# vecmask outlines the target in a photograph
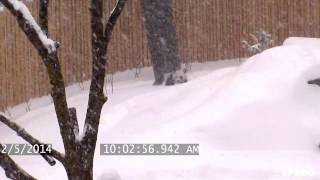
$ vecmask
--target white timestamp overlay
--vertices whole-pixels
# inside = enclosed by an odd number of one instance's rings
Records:
[[[35,145],[27,144],[2,144],[0,148],[0,153],[4,154],[13,155],[38,155],[51,154],[52,150],[52,145],[50,144],[33,144]]]
[[[199,155],[199,144],[100,144],[100,155],[152,155]]]

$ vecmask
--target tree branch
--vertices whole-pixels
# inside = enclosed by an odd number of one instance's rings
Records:
[[[48,32],[48,12],[49,0],[39,0],[40,5],[39,12],[39,24],[41,28],[48,37],[49,30]]]
[[[0,122],[4,123],[5,125],[17,133],[18,137],[19,136],[32,145],[39,144],[44,144],[35,138],[27,132],[21,127],[17,124],[11,121],[2,115],[0,113]],[[52,158],[52,157],[56,159],[62,163],[63,165],[64,163],[64,155],[52,148],[52,152],[50,155],[42,154],[41,154],[44,159],[52,166],[56,164],[55,160],[53,159]]]
[[[33,177],[26,172],[21,168],[11,159],[9,155],[5,154],[2,153],[3,147],[1,143],[0,146],[0,165],[5,171],[7,177],[14,180],[21,180],[19,179],[28,180],[35,180],[37,179]]]
[[[118,0],[116,5],[108,19],[106,25],[104,32],[104,40],[106,44],[106,48],[105,46],[106,49],[110,41],[113,30],[116,24],[117,20],[121,14],[122,11],[124,7],[127,0]]]
[[[311,84],[320,86],[320,78],[319,78],[312,80],[308,81],[308,84]]]
[[[90,150],[94,150],[96,142],[97,137],[100,118],[102,108],[107,99],[103,92],[104,82],[106,72],[107,56],[107,50],[111,37],[111,35],[117,20],[122,11],[125,4],[126,0],[118,0],[115,7],[110,16],[106,25],[106,27],[104,30],[103,23],[103,0],[91,0],[91,18],[92,40],[92,53],[93,65],[89,97],[88,105],[85,123],[84,130],[84,137],[82,140],[82,144],[87,145],[90,149]]]
[[[70,123],[70,117],[67,103],[66,99],[65,86],[62,74],[58,56],[56,48],[58,47],[58,43],[55,42],[48,38],[43,32],[32,16],[30,12],[26,6],[20,1],[16,0],[0,0],[0,1],[16,18],[20,27],[26,35],[29,40],[38,51],[47,69],[50,81],[51,87],[51,96],[52,96],[58,120],[58,122],[65,149],[65,153],[68,154],[68,152],[75,149],[75,141],[76,141],[73,127],[73,123]]]
[[[56,52],[56,43],[52,40],[48,38],[47,37],[36,22],[28,9],[25,5],[25,4],[20,1],[16,0],[0,0],[0,1],[16,18],[20,27],[26,35],[29,40],[38,51],[40,55],[43,58],[47,58],[48,54]]]
[[[116,21],[121,13],[126,0],[118,0],[116,5],[109,18],[105,29],[102,21],[103,15],[103,0],[91,0],[91,18],[92,40],[92,52],[93,66],[87,111],[84,129],[84,139],[77,141],[77,136],[79,132],[79,128],[75,108],[68,108],[66,97],[65,86],[62,74],[57,51],[58,43],[52,40],[47,37],[48,29],[48,0],[40,0],[40,10],[39,14],[40,22],[40,27],[35,21],[27,7],[20,0],[0,0],[1,3],[15,16],[20,27],[34,47],[37,49],[47,70],[49,76],[51,87],[51,92],[61,134],[65,149],[65,156],[53,149],[52,154],[43,156],[45,160],[51,164],[55,162],[52,157],[60,161],[64,166],[69,177],[75,177],[79,179],[83,172],[88,172],[87,176],[81,178],[92,179],[92,172],[94,152],[96,144],[101,111],[103,106],[107,99],[103,92],[104,83],[106,72],[107,56],[107,50]],[[0,120],[24,139],[31,144],[43,144],[33,137],[17,124],[9,120],[3,116],[0,116]],[[11,173],[12,169],[10,169],[6,172]]]
[[[73,128],[74,132],[74,133],[77,137],[79,134],[79,128],[76,112],[76,108],[72,107],[73,108],[69,108],[69,112],[70,120],[72,122],[70,122]]]

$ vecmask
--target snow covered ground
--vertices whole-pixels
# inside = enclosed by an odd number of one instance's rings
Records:
[[[108,85],[109,100],[104,107],[101,120],[98,143],[200,143],[200,156],[100,156],[98,147],[95,158],[94,178],[100,180],[211,180],[215,179],[224,180],[303,180],[320,179],[320,151],[317,147],[320,142],[320,87],[308,85],[307,81],[320,76],[320,40],[308,39],[290,38],[281,46],[273,48],[250,58],[240,65],[238,61],[224,61],[202,64],[193,64],[188,83],[170,87],[158,86],[152,86],[151,68],[143,68],[139,78],[133,78],[134,72],[130,71],[115,75],[113,93]],[[22,115],[24,104],[11,109],[11,113],[17,115],[15,120],[35,136],[45,142],[54,144],[57,149],[62,150],[62,143],[52,105],[47,103],[47,97],[32,101],[31,112]],[[66,179],[65,173],[60,164],[51,167],[39,156],[14,156],[15,160],[26,170],[38,178],[47,180]],[[68,104],[76,107],[81,126],[83,123],[88,95],[87,87],[83,91],[75,85],[68,88]],[[0,124],[0,138],[2,143],[17,143],[24,142],[4,126]],[[0,169],[0,179],[5,179],[4,171]]]

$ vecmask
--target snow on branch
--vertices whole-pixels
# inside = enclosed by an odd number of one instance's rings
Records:
[[[2,3],[0,1],[0,12],[4,10],[4,7]],[[32,2],[34,0],[24,0],[22,1],[28,2]]]
[[[20,26],[24,31],[27,35],[30,40],[33,44],[38,50],[43,47],[45,48],[48,54],[49,54],[56,51],[56,49],[57,43],[51,39],[47,37],[35,20],[32,15],[28,8],[24,3],[19,0],[0,0],[0,4],[1,2],[5,7],[9,9],[11,13],[15,15],[17,18]]]

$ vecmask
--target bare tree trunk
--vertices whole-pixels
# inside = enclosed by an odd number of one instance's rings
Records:
[[[69,180],[93,180],[93,161],[91,162],[87,161],[87,160],[84,155],[83,150],[84,149],[80,150],[81,148],[78,150],[79,153],[77,157],[73,157],[72,161],[70,161],[65,165],[65,169]]]
[[[143,9],[144,20],[145,28],[147,32],[148,44],[150,49],[151,57],[155,79],[154,85],[160,85],[166,82],[166,85],[172,85],[178,83],[187,82],[186,77],[177,77],[176,72],[181,70],[181,59],[179,55],[177,42],[176,31],[173,19],[172,4],[172,0],[142,0],[141,2]],[[183,76],[182,72],[179,76]],[[177,78],[183,78],[180,80]]]
[[[100,117],[102,108],[107,99],[103,92],[104,82],[106,72],[107,56],[107,50],[115,24],[124,7],[126,0],[118,0],[117,5],[106,22],[106,26],[104,29],[103,18],[103,0],[91,0],[91,9],[92,49],[92,54],[93,66],[88,105],[84,129],[84,137],[77,145],[76,154],[67,165],[66,168],[67,173],[70,180],[92,180],[93,170],[93,162],[98,132]]]

